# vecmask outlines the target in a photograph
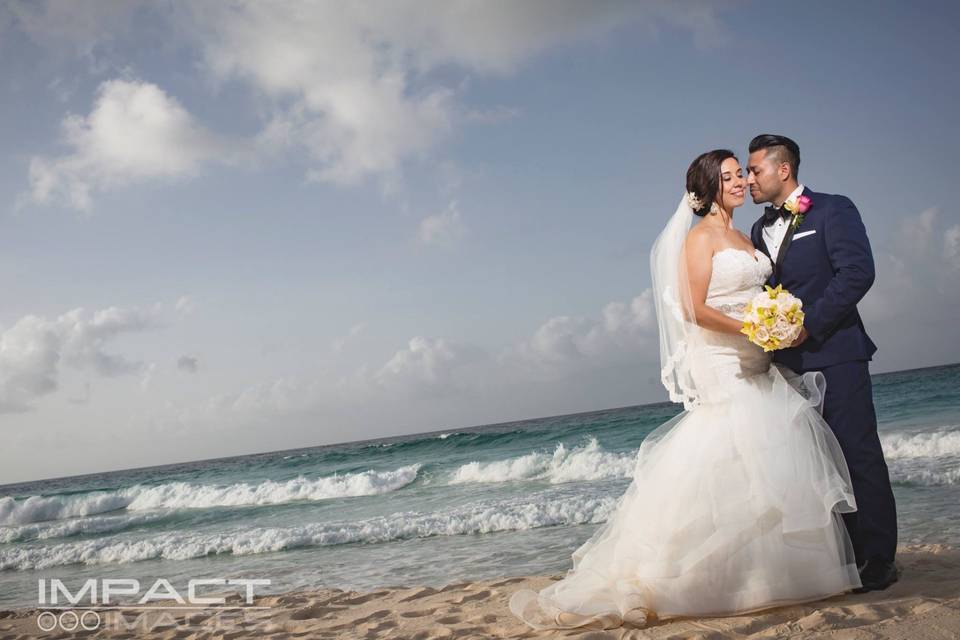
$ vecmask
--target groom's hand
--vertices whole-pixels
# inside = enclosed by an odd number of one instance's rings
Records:
[[[790,348],[798,346],[806,340],[809,334],[805,327],[801,327],[801,330],[797,337],[789,346]]]

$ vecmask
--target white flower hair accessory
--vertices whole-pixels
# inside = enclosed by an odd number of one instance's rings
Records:
[[[686,192],[686,199],[688,204],[693,211],[697,211],[701,209],[703,205],[702,201],[698,198],[694,192]]]

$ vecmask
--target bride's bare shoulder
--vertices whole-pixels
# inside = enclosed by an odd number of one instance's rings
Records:
[[[703,257],[708,257],[712,256],[717,239],[716,230],[707,225],[694,225],[688,232],[685,241],[685,246],[687,251],[692,251],[699,255],[707,254]]]

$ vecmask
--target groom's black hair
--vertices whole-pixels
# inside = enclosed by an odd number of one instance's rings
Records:
[[[798,173],[800,161],[800,152],[799,147],[796,142],[785,136],[769,134],[762,134],[755,137],[750,143],[748,152],[752,153],[761,149],[767,149],[769,154],[775,162],[787,162],[790,166],[794,179],[798,179]]]

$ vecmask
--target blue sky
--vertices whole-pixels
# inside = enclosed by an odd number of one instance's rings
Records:
[[[953,332],[960,303],[960,220],[955,205],[960,11],[949,2],[421,2],[383,3],[1,3],[0,8],[0,192],[2,196],[0,344],[0,482],[12,481],[425,431],[667,400],[661,385],[648,267],[649,246],[677,204],[689,160],[707,148],[730,147],[745,161],[748,140],[761,132],[787,133],[801,146],[800,180],[815,190],[851,196],[863,215],[877,263],[878,280],[859,307],[878,349],[871,370],[878,372],[960,361]],[[742,231],[762,212],[749,202],[733,216]]]

